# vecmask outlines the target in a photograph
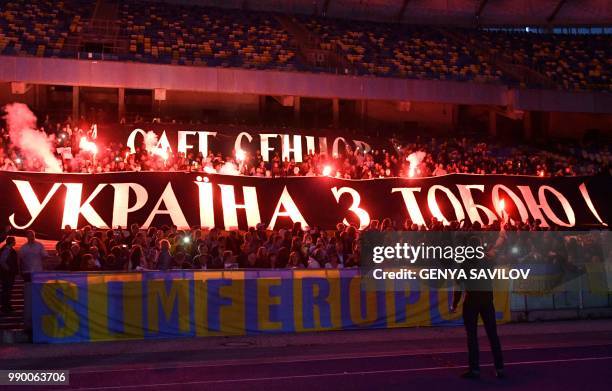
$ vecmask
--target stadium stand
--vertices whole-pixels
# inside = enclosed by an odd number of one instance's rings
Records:
[[[471,41],[485,43],[491,52],[502,56],[512,62],[525,65],[545,75],[561,88],[567,90],[597,90],[612,91],[612,84],[610,78],[610,71],[612,64],[611,39],[606,35],[584,36],[561,36],[552,34],[491,32],[480,32],[469,32]]]
[[[230,12],[209,8],[178,5],[171,7],[141,2],[124,2],[121,8],[119,22],[123,34],[130,38],[128,60],[186,65],[195,65],[295,70],[299,67],[291,40],[272,15],[254,12],[247,13],[236,11]]]
[[[317,33],[321,39],[321,47],[327,49],[336,48],[341,51],[356,68],[361,75],[365,75],[465,81],[470,80],[485,82],[494,82],[501,79],[501,71],[494,68],[483,59],[475,57],[468,48],[453,43],[437,29],[389,24],[361,22],[357,24],[351,21],[316,18],[300,18],[301,22],[309,29]]]
[[[547,82],[536,85],[567,90],[591,90],[610,91],[611,48],[609,35],[579,35],[484,31],[480,29],[421,27],[395,23],[358,22],[331,18],[299,16],[291,18],[297,28],[291,28],[282,23],[282,15],[268,12],[220,9],[190,5],[165,4],[140,1],[121,1],[117,3],[116,20],[106,31],[116,43],[104,54],[90,42],[92,27],[99,25],[92,3],[76,0],[58,2],[13,0],[5,2],[0,17],[0,53],[6,55],[100,59],[183,65],[322,72],[331,70],[308,61],[300,50],[301,44],[293,32],[303,29],[314,36],[320,49],[338,54],[342,59],[334,72],[374,76],[514,84],[516,76],[494,63],[499,61],[523,65]]]
[[[74,57],[74,52],[66,45],[70,35],[77,33],[82,29],[84,19],[90,18],[91,12],[91,3],[77,0],[71,0],[59,2],[40,0],[29,1],[21,0],[2,1],[2,12],[0,12],[0,53],[7,55],[50,57]]]

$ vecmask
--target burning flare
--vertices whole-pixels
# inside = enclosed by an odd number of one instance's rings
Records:
[[[98,152],[98,148],[96,144],[95,143],[90,141],[85,137],[81,137],[79,144],[79,148],[83,151],[86,151],[91,153],[95,156]]]
[[[19,103],[12,103],[3,107],[6,114],[3,118],[6,120],[9,132],[9,136],[12,143],[21,150],[21,155],[27,160],[33,160],[38,159],[44,163],[45,167],[45,172],[58,173],[62,172],[61,164],[54,154],[54,137],[36,129],[36,125],[37,119],[30,109],[25,104]]]
[[[220,175],[221,174],[228,175],[239,175],[239,171],[234,163],[230,162],[226,162],[219,170]]]
[[[164,161],[164,163],[168,161],[169,155],[168,151],[157,148],[153,151],[153,154],[161,157]]]
[[[246,154],[244,150],[240,149],[239,148],[236,152],[236,160],[242,162],[246,159]]]
[[[410,163],[408,177],[412,178],[415,176],[418,165],[422,162],[426,155],[427,154],[423,151],[419,151],[411,153],[407,156],[406,160]]]
[[[165,164],[169,158],[169,152],[159,146],[159,142],[158,137],[156,133],[152,131],[149,131],[145,134],[144,139],[145,149],[150,153],[148,154],[155,155],[161,157],[164,161]]]
[[[158,137],[155,132],[151,131],[150,131],[145,134],[144,138],[144,142],[146,150],[153,155],[153,151],[158,148],[157,147],[158,141]]]

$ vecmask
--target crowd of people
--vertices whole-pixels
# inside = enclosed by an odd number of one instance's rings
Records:
[[[216,229],[177,230],[173,225],[142,230],[135,223],[127,230],[112,230],[102,231],[87,227],[80,230],[67,230],[56,246],[59,261],[56,270],[104,270],[127,271],[185,269],[286,268],[307,269],[355,267],[359,266],[358,231],[353,227],[338,227],[337,232],[331,233],[316,228],[304,230],[297,224],[290,230],[266,231],[264,224],[260,224],[243,233],[236,231],[223,232]]]
[[[96,173],[130,171],[186,171],[267,177],[308,176],[330,176],[348,179],[364,179],[398,177],[419,177],[436,176],[454,173],[525,175],[540,176],[610,175],[610,165],[612,154],[607,143],[593,143],[576,145],[560,142],[542,146],[514,144],[508,145],[484,137],[466,136],[447,137],[442,139],[417,137],[412,139],[388,138],[386,144],[389,148],[374,149],[368,152],[348,146],[333,154],[314,152],[304,157],[303,162],[297,162],[293,159],[282,159],[278,150],[270,155],[269,161],[265,161],[260,151],[235,151],[229,156],[211,150],[207,156],[193,152],[187,154],[168,151],[161,153],[159,149],[148,149],[144,143],[132,150],[124,144],[116,142],[95,144],[98,131],[96,126],[83,121],[68,121],[53,124],[46,117],[39,130],[48,134],[52,144],[52,151],[60,162],[64,172],[81,173]],[[10,139],[6,126],[1,126],[0,131],[0,170],[11,171],[45,171],[44,161],[20,151]],[[90,149],[93,143],[95,150]]]
[[[22,274],[26,282],[30,280],[31,273],[44,270],[75,271],[133,271],[185,269],[206,270],[237,269],[339,269],[360,267],[362,235],[367,232],[379,232],[400,231],[421,233],[430,232],[490,232],[547,231],[538,220],[530,219],[524,223],[508,219],[502,223],[498,220],[484,226],[478,222],[452,221],[447,226],[433,217],[426,225],[418,225],[409,220],[399,223],[389,218],[381,220],[372,220],[367,228],[361,231],[352,226],[339,223],[334,230],[323,230],[316,226],[303,228],[298,222],[292,228],[269,231],[263,222],[243,232],[235,230],[203,229],[179,230],[174,226],[166,225],[144,229],[135,224],[126,229],[99,229],[87,226],[77,230],[66,227],[60,239],[55,246],[53,262],[48,261],[48,254],[32,230],[26,233],[27,241],[16,253],[4,252],[4,248],[15,249],[15,239],[10,235],[10,226],[4,230],[5,246],[0,249],[0,264],[4,274]],[[571,251],[574,264],[578,257],[585,262],[593,261],[593,257],[602,260],[602,254],[593,253],[601,248],[585,244],[581,251],[581,242],[574,240],[563,242],[556,236],[551,236],[547,242],[535,236],[517,236],[522,240],[538,240],[537,246],[522,241],[519,247],[524,250],[520,256],[512,252],[513,258],[521,258],[521,262],[541,262],[553,253],[557,257]]]

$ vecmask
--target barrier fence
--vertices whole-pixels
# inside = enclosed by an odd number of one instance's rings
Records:
[[[510,297],[510,309],[513,313],[517,313],[521,312],[525,314],[535,311],[576,310],[576,311],[592,309],[612,308],[612,292],[607,284],[602,285],[600,281],[594,281],[592,274],[586,273],[564,285],[544,294],[528,294],[512,293]]]

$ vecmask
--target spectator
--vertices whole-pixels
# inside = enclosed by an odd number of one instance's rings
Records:
[[[311,256],[308,260],[307,268],[310,269],[320,269],[321,267],[321,262],[324,257],[323,253],[323,249],[318,248],[313,251],[313,252]]]
[[[23,279],[27,283],[31,282],[32,273],[43,271],[43,261],[48,255],[44,247],[40,242],[36,241],[35,231],[29,230],[26,232],[27,242],[19,249],[19,261]]]
[[[193,264],[188,260],[185,253],[181,251],[180,251],[175,254],[174,260],[174,264],[175,268],[180,269],[191,269],[193,268]]]
[[[172,266],[173,262],[173,258],[170,252],[170,242],[164,239],[160,241],[160,250],[159,255],[157,261],[157,268],[162,271],[168,271]]]
[[[18,274],[18,255],[14,248],[16,241],[13,236],[8,236],[3,247],[0,250],[0,279],[2,287],[0,304],[2,305],[0,309],[2,313],[10,313],[14,311],[11,305],[11,301],[12,291],[16,275]]]
[[[147,270],[146,260],[144,254],[142,247],[139,245],[133,245],[130,251],[128,266],[128,271],[140,271]]]
[[[223,253],[223,257],[222,259],[224,267],[224,269],[235,269],[239,267],[231,250],[225,250]]]
[[[338,257],[336,253],[332,253],[329,257],[329,261],[325,264],[325,268],[328,269],[343,269],[343,265],[339,261]]]
[[[212,262],[212,257],[208,253],[208,246],[203,242],[198,245],[198,254],[194,257],[193,262],[193,267],[197,269],[206,269],[210,267]]]
[[[302,261],[301,263],[300,257],[298,252],[295,251],[290,254],[289,261],[287,267],[291,269],[304,269],[304,265]]]
[[[244,263],[241,267],[247,269],[252,268],[257,268],[257,257],[255,253],[253,252],[247,254],[245,265]]]
[[[78,271],[80,267],[82,264],[82,254],[80,245],[75,242],[74,241],[70,248],[70,251],[72,255],[72,259],[71,270],[74,271]]]
[[[96,263],[93,255],[88,253],[87,253],[82,256],[80,270],[83,271],[96,271],[100,270],[100,268]]]
[[[55,268],[55,270],[60,271],[66,271],[77,270],[79,269],[74,269],[73,265],[74,259],[73,255],[71,251],[62,251],[60,254],[60,264],[58,264]]]

